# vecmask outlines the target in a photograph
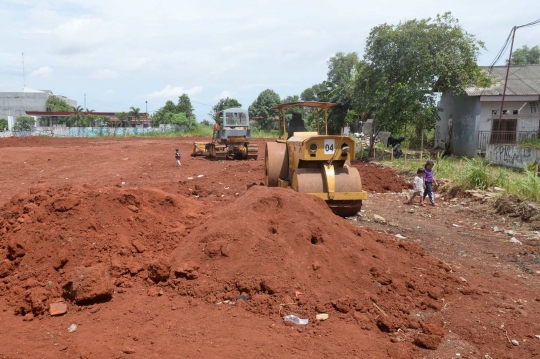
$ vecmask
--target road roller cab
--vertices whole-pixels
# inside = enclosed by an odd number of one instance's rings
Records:
[[[361,179],[357,169],[350,167],[350,161],[354,159],[355,149],[355,143],[353,139],[347,136],[320,135],[319,111],[324,110],[325,128],[327,134],[327,127],[328,109],[337,106],[333,103],[315,102],[297,102],[277,105],[271,108],[280,110],[280,139],[275,142],[267,142],[265,156],[265,185],[271,187],[290,188],[298,192],[309,193],[325,200],[334,213],[344,216],[351,216],[357,213],[362,205],[362,200],[367,199],[367,193],[362,190]],[[286,140],[281,138],[288,134],[285,113],[287,107],[316,107],[317,132],[295,132]],[[304,127],[300,125],[296,116],[296,127]]]

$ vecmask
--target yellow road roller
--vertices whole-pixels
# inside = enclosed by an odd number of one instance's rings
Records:
[[[335,214],[346,217],[355,215],[361,208],[363,200],[367,199],[367,193],[362,190],[362,183],[358,170],[350,166],[350,161],[354,158],[355,150],[355,141],[348,136],[328,135],[328,109],[337,106],[333,103],[319,102],[295,102],[273,106],[272,109],[279,110],[279,139],[274,142],[267,142],[265,153],[265,185],[271,187],[290,188],[298,192],[308,193],[321,198],[325,201]],[[298,114],[293,115],[287,130],[285,112],[288,107],[310,107],[316,109],[317,132],[310,132],[306,131],[302,117]],[[324,111],[324,128],[325,134],[321,135],[319,116],[319,111]]]

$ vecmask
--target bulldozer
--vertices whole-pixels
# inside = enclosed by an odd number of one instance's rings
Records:
[[[367,199],[367,193],[362,190],[362,182],[358,170],[350,166],[350,161],[354,158],[355,150],[355,141],[348,136],[342,136],[328,135],[328,110],[337,105],[333,103],[309,101],[280,104],[271,108],[280,112],[279,120],[279,138],[274,142],[267,142],[265,152],[265,186],[272,187],[290,188],[298,192],[308,193],[323,199],[334,213],[344,217],[353,216],[361,209],[363,200]],[[307,132],[301,114],[293,114],[287,131],[286,109],[290,107],[310,107],[315,109],[316,113],[317,132]],[[321,134],[319,115],[320,111],[324,111],[324,125],[325,135]]]
[[[218,160],[233,159],[238,159],[242,160],[249,159],[257,159],[258,155],[258,145],[248,141],[251,137],[251,133],[249,121],[249,116],[246,110],[238,108],[231,108],[218,112],[215,116],[215,125],[211,142],[195,142],[192,156],[204,156]]]

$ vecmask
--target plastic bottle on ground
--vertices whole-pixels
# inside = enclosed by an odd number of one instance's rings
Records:
[[[308,319],[302,319],[294,315],[288,315],[283,317],[284,321],[288,321],[292,322],[297,325],[307,325],[308,323]]]

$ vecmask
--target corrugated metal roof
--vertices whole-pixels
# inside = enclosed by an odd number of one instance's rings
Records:
[[[510,66],[506,95],[510,96],[515,95],[540,95],[540,65],[523,65],[521,66]],[[491,74],[500,80],[494,86],[487,88],[470,87],[465,89],[468,96],[499,96],[503,94],[507,66],[494,66],[491,71]],[[489,73],[490,67],[484,66],[480,68]]]

